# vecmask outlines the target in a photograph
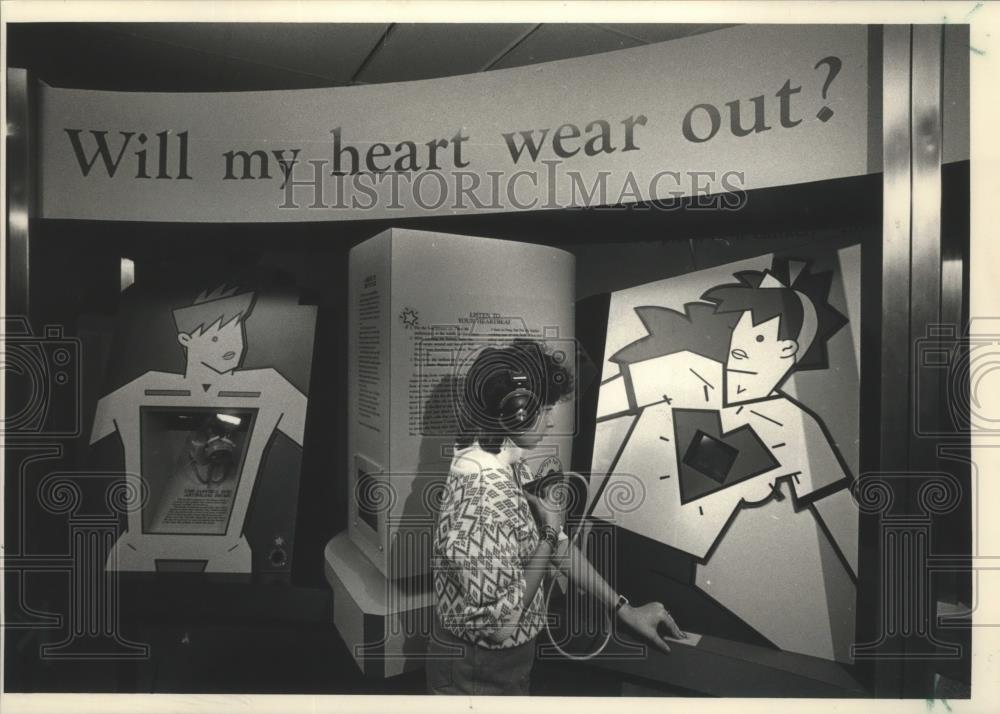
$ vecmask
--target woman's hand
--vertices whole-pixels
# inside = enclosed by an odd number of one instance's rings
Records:
[[[561,530],[564,520],[563,505],[542,499],[535,495],[525,492],[524,494],[528,501],[540,528],[548,525],[552,527],[557,531]]]
[[[676,639],[686,639],[687,635],[679,629],[670,614],[660,602],[651,602],[638,607],[625,605],[618,610],[618,617],[635,632],[654,644],[666,653],[671,652],[663,632]]]

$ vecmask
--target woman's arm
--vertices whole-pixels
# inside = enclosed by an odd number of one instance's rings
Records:
[[[525,611],[532,602],[544,577],[549,571],[555,551],[552,545],[548,540],[541,538],[531,556],[524,564],[522,569],[525,585],[521,599],[520,608],[515,610],[505,631],[507,636],[513,633]],[[550,508],[542,504],[536,499],[532,499],[529,494],[525,494],[542,528],[549,526],[558,532],[562,529],[563,515],[561,508]]]
[[[555,567],[570,578],[575,584],[603,602],[610,609],[617,605],[618,595],[590,563],[578,547],[567,540],[553,560]],[[632,629],[667,653],[671,650],[659,632],[661,623],[674,639],[682,639],[688,637],[677,625],[671,615],[660,602],[651,602],[638,607],[626,604],[617,610],[617,617]]]
[[[550,561],[553,555],[553,549],[547,540],[540,540],[533,553],[524,566],[524,580],[525,584],[519,608],[515,610],[510,621],[506,634],[508,636],[513,633],[526,609],[532,602],[543,579],[548,570]]]

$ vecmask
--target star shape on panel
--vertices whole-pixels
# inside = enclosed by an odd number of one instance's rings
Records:
[[[402,311],[399,316],[405,328],[409,329],[418,325],[419,323],[419,313],[415,310],[409,307],[405,307]]]

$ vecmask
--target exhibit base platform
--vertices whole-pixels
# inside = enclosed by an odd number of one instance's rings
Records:
[[[333,591],[333,622],[364,675],[385,678],[422,668],[425,658],[427,635],[430,631],[433,601],[432,591],[428,583],[413,580],[395,581],[387,580],[382,574],[350,540],[345,530],[333,538],[325,548],[325,576]]]
[[[110,550],[106,564],[107,571],[215,573],[249,575],[252,567],[250,546],[244,536],[159,534],[125,532]]]
[[[646,654],[637,656],[636,647],[642,644],[637,637],[621,628],[599,657],[589,660],[588,664],[605,668],[625,674],[645,684],[635,684],[628,692],[633,695],[658,693],[662,688],[681,688],[707,696],[744,697],[858,698],[871,696],[845,665],[814,657],[765,648],[707,635],[689,634],[689,641],[670,640],[671,654],[665,654],[650,646],[645,646]]]

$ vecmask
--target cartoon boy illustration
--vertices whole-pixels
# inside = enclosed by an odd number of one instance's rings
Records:
[[[648,334],[609,357],[620,369],[620,376],[602,386],[599,419],[633,415],[634,421],[601,489],[613,493],[615,483],[640,480],[642,493],[634,509],[620,515],[598,493],[593,514],[695,557],[698,567],[697,585],[714,597],[775,645],[820,656],[840,658],[844,648],[834,645],[824,583],[830,580],[828,562],[816,554],[796,556],[796,538],[813,542],[828,535],[810,504],[830,497],[849,504],[852,476],[822,422],[806,407],[780,389],[792,371],[826,367],[826,343],[847,321],[827,300],[832,274],[813,274],[804,262],[776,260],[769,270],[736,273],[738,282],[714,287],[702,294],[702,301],[685,304],[683,313],[654,305],[634,308]],[[780,583],[781,574],[767,572],[765,548],[783,548],[784,562],[802,578],[815,577],[815,598],[802,597],[788,609],[801,608],[801,619],[792,611],[779,615],[745,605],[762,601],[762,576],[771,586]],[[782,524],[770,544],[760,534],[757,548],[726,549],[725,537],[732,526],[749,521],[743,509],[775,504],[772,517]],[[831,541],[825,550],[839,553],[845,583],[852,583],[856,553],[844,555],[839,544]],[[816,632],[802,636],[817,621]],[[813,563],[819,572],[806,574]]]
[[[124,448],[125,471],[137,493],[142,491],[150,498],[145,516],[138,508],[129,513],[128,531],[119,540],[109,558],[109,567],[128,570],[156,570],[155,559],[209,559],[208,570],[250,572],[250,553],[242,529],[257,473],[273,435],[279,430],[297,444],[302,445],[307,398],[273,368],[240,370],[246,347],[245,325],[255,305],[255,293],[222,286],[198,295],[192,304],[173,310],[178,342],[187,357],[184,374],[150,371],[99,400],[90,440],[92,444],[117,431]],[[180,453],[181,472],[189,478],[175,478],[179,456],[159,451],[143,421],[164,413],[180,414],[192,423],[192,431]],[[199,537],[218,534],[218,539]]]

